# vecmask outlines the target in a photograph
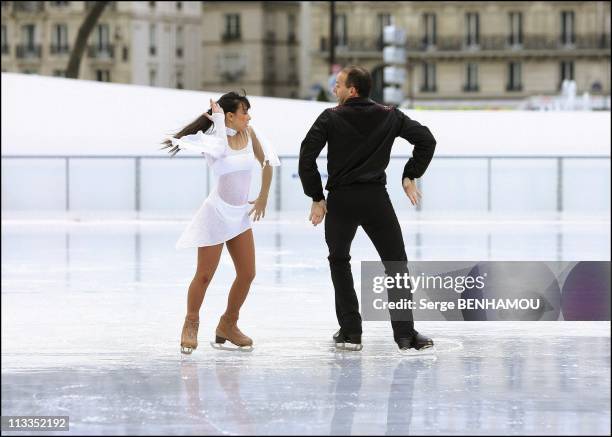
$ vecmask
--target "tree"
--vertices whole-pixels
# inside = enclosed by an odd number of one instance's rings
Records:
[[[95,1],[93,7],[90,8],[84,20],[79,29],[75,43],[71,53],[67,68],[66,75],[67,78],[78,78],[81,61],[86,47],[89,36],[95,27],[98,21],[109,1]]]

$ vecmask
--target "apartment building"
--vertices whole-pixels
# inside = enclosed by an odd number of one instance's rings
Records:
[[[578,93],[610,95],[610,3],[601,1],[586,2],[570,1],[498,2],[476,1],[396,2],[383,1],[371,2],[337,1],[335,5],[335,61],[339,64],[361,64],[371,69],[375,84],[372,97],[380,101],[383,87],[382,36],[383,27],[391,23],[401,27],[407,32],[406,48],[408,79],[403,91],[413,102],[442,101],[463,101],[520,100],[532,95],[558,95],[563,79],[576,80]],[[303,41],[310,58],[308,77],[312,83],[303,85],[303,93],[311,84],[328,85],[330,58],[330,2],[310,2],[310,35]]]
[[[295,1],[279,1],[269,2],[263,1],[211,2],[207,1],[203,2],[202,26],[202,48],[203,70],[201,89],[219,91],[244,88],[248,94],[293,98],[299,97],[300,80],[299,76],[300,66],[300,4]]]
[[[335,64],[361,64],[371,69],[374,80],[373,98],[382,100],[383,79],[382,34],[384,26],[392,23],[406,30],[407,80],[402,91],[413,102],[511,102],[524,100],[528,96],[558,94],[564,79],[576,80],[578,94],[610,95],[610,3],[602,1],[562,1],[506,2],[472,1],[398,2],[335,1]],[[329,88],[330,54],[330,1],[214,1],[192,2],[158,1],[110,2],[93,32],[81,65],[80,78],[145,85],[218,91],[245,89],[248,94],[293,98],[312,98],[313,90]],[[2,70],[60,76],[65,73],[70,51],[81,23],[92,2],[67,1],[17,2],[3,1],[2,6]]]
[[[79,78],[83,79],[165,87],[198,89],[200,83],[201,7],[200,2],[148,1],[109,2],[91,35],[81,63]],[[1,5],[2,21],[2,54],[1,63],[3,71],[59,76],[64,76],[72,48],[81,24],[88,10],[94,2],[74,1],[3,1]]]

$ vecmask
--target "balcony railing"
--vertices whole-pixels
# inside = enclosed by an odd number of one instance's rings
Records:
[[[264,37],[264,42],[267,43],[275,43],[276,41],[276,33],[272,31],[267,31]]]
[[[111,1],[106,6],[104,11],[108,10],[115,11],[117,10],[117,3],[116,1]],[[97,2],[95,1],[86,1],[84,3],[85,5],[85,9],[88,10],[92,8]]]
[[[30,13],[36,13],[44,11],[44,1],[13,1],[13,11],[17,13],[23,13],[21,12]]]
[[[50,52],[52,55],[59,54],[68,54],[70,50],[68,45],[56,45],[52,44],[50,47]]]
[[[357,38],[341,39],[336,38],[336,50],[355,52],[355,51],[370,52],[380,52],[383,48],[377,44],[377,38],[365,37],[361,37]],[[329,42],[329,38],[323,37],[320,40],[320,50],[324,52],[329,50],[330,47]]]
[[[222,41],[224,42],[237,41],[241,40],[241,34],[239,33],[226,33],[222,34]]]
[[[114,59],[114,45],[107,44],[105,45],[90,45],[88,48],[88,56],[91,58],[107,58]]]
[[[519,92],[523,90],[523,88],[522,84],[507,84],[506,87],[506,91],[511,92]]]
[[[420,88],[420,92],[426,93],[430,92],[433,93],[437,92],[437,85],[429,86],[423,86],[423,84]]]
[[[17,58],[21,59],[30,58],[41,58],[41,44],[21,44],[16,46],[16,52]]]
[[[427,52],[431,51],[444,52],[459,52],[463,51],[474,52],[501,51],[560,50],[573,49],[577,50],[610,49],[610,34],[587,34],[576,36],[574,45],[563,44],[559,37],[542,35],[523,36],[520,44],[514,43],[508,35],[481,36],[478,40],[478,44],[467,45],[464,37],[436,37],[433,45],[431,38],[408,38],[405,46],[408,52]],[[381,37],[354,37],[340,41],[336,38],[336,49],[340,52],[372,52],[381,53],[384,46]],[[324,52],[329,51],[329,37],[320,37],[319,51]]]

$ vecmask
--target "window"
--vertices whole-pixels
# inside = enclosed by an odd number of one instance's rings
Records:
[[[56,77],[65,77],[66,75],[66,70],[59,70],[55,69],[57,70],[53,70],[53,76]]]
[[[182,11],[182,6],[183,6],[181,1],[177,1],[179,2],[176,2],[176,9],[180,11],[181,9]]]
[[[51,53],[68,53],[68,38],[67,34],[68,28],[66,24],[55,24],[52,30],[52,36]]]
[[[178,89],[182,89],[184,88],[183,79],[183,72],[181,71],[177,71],[176,74],[176,88]]]
[[[1,25],[1,40],[2,54],[5,54],[9,52],[8,46],[8,42],[7,29],[6,25]]]
[[[128,61],[129,54],[128,47],[123,46],[123,61],[126,62]]]
[[[522,19],[522,13],[518,12],[510,12],[509,15],[509,25],[510,31],[508,39],[508,44],[512,46],[521,45],[523,42]]]
[[[96,79],[97,81],[106,82],[110,82],[110,71],[108,70],[96,70]]]
[[[521,70],[521,64],[517,62],[510,62],[508,65],[508,78],[507,91],[522,91]]]
[[[109,24],[98,24],[96,32],[96,45],[100,51],[107,50],[110,44],[110,40],[109,35],[110,35],[109,28]]]
[[[156,84],[156,71],[155,69],[151,69],[149,72],[149,85],[151,86],[155,86]]]
[[[563,81],[568,80],[574,80],[574,62],[572,61],[562,61],[560,64],[560,78],[559,89],[562,89],[561,88]]]
[[[467,13],[466,16],[466,42],[465,40],[467,46],[475,46],[479,44],[479,17],[478,13]]]
[[[378,36],[377,45],[378,45],[377,49],[381,50],[384,46],[384,27],[390,25],[391,25],[391,14],[387,13],[379,13],[377,17]]]
[[[348,46],[347,29],[347,18],[346,14],[338,14],[336,17],[335,29],[336,43],[337,46]]]
[[[152,23],[151,23],[149,27],[149,51],[151,56],[157,55],[156,54],[156,25]]]
[[[92,46],[90,46],[90,57],[114,57],[114,46],[111,46],[110,41],[110,35],[109,24],[102,23],[98,24],[93,34],[92,38],[94,42]]]
[[[294,14],[289,14],[288,17],[288,37],[287,35],[288,42],[292,43],[296,40],[295,36],[296,28],[296,18]]]
[[[64,7],[68,6],[69,2],[70,1],[52,1],[51,4],[55,7]]]
[[[422,75],[423,79],[422,84],[421,91],[426,92],[436,92],[436,65],[433,63],[429,63],[425,62],[427,63],[423,63],[423,73]]]
[[[240,78],[244,74],[246,66],[246,57],[239,53],[233,53],[225,51],[218,55],[218,66],[219,72],[224,81],[234,81]]]
[[[478,91],[479,86],[478,85],[478,65],[475,63],[467,63],[466,66],[466,81],[464,91],[470,92],[474,91]]]
[[[31,24],[27,24],[22,26],[22,44],[27,48],[33,48],[35,44],[35,25]]]
[[[156,2],[154,1],[149,1],[149,7],[150,9],[154,9],[156,6]]]
[[[177,57],[181,57],[183,56],[184,36],[183,27],[181,26],[177,26],[176,35],[176,55]]]
[[[561,43],[565,45],[574,44],[575,42],[574,24],[574,20],[575,16],[573,11],[561,11]]]
[[[436,15],[432,13],[425,13],[423,16],[424,24],[424,28],[425,32],[423,40],[425,47],[435,46],[436,42]]]
[[[241,37],[240,18],[240,14],[225,14],[225,32],[223,36],[223,40],[231,40],[240,39]]]
[[[17,58],[22,58],[41,57],[41,46],[38,44],[36,44],[36,29],[34,24],[26,24],[21,26],[21,44],[17,45],[16,50],[16,54]]]

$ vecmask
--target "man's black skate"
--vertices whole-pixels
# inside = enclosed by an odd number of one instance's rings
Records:
[[[410,349],[414,349],[417,351],[421,351],[433,348],[434,344],[433,340],[417,332],[416,331],[413,337],[407,338],[401,338],[397,339],[397,343],[399,347],[400,351],[409,351]]]
[[[345,335],[339,329],[333,336],[333,340],[337,349],[343,349],[347,350],[360,351],[363,347],[361,343],[361,334]]]

